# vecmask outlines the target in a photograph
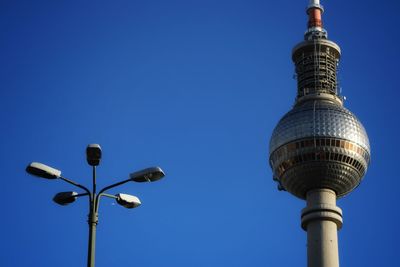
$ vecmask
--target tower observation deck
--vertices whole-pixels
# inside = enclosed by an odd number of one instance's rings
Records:
[[[307,206],[302,212],[302,228],[308,232],[308,267],[335,267],[339,266],[337,242],[337,230],[342,227],[342,212],[336,205],[336,199],[349,193],[360,184],[367,170],[370,160],[370,147],[367,134],[363,126],[356,116],[343,106],[343,98],[338,90],[337,69],[341,55],[340,47],[335,43],[329,40],[327,32],[323,27],[322,16],[324,9],[318,0],[310,0],[307,10],[308,20],[307,29],[304,35],[304,40],[294,47],[292,53],[292,59],[294,63],[297,82],[297,91],[296,98],[293,108],[282,117],[272,134],[269,147],[269,162],[273,172],[273,178],[278,184],[278,189],[287,191],[298,198],[307,200]]]

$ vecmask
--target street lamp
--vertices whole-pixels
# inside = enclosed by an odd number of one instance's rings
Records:
[[[89,196],[89,213],[88,218],[89,230],[88,253],[87,267],[94,267],[95,259],[95,246],[96,228],[98,221],[98,213],[100,197],[107,197],[115,199],[118,204],[126,208],[132,209],[141,205],[141,201],[136,196],[120,193],[115,195],[107,194],[106,191],[113,188],[131,181],[138,182],[153,182],[163,178],[165,174],[160,167],[153,167],[144,169],[130,174],[128,179],[106,186],[97,193],[96,186],[96,168],[100,163],[102,154],[101,147],[97,144],[89,144],[86,149],[86,158],[89,165],[92,166],[92,190],[71,180],[61,176],[61,171],[41,163],[35,162],[30,163],[25,170],[30,174],[41,178],[50,179],[60,179],[81,189],[85,192],[83,193],[79,193],[74,191],[62,192],[58,193],[53,197],[53,201],[60,205],[64,206],[74,202],[81,196]]]
[[[48,166],[41,163],[33,162],[27,166],[26,171],[32,175],[43,178],[50,179],[56,179],[61,177],[61,171]]]

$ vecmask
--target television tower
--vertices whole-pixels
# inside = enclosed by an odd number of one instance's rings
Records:
[[[310,0],[307,10],[308,18],[308,28],[304,36],[304,41],[295,46],[292,52],[292,59],[295,65],[297,84],[297,96],[293,107],[279,122],[272,134],[269,147],[269,162],[273,172],[273,178],[278,184],[278,189],[287,191],[297,197],[306,200],[307,204],[301,214],[301,226],[307,233],[307,249],[308,267],[339,267],[337,232],[342,226],[342,210],[336,206],[336,199],[344,196],[349,193],[359,185],[368,167],[370,160],[370,148],[367,134],[359,119],[343,106],[343,98],[338,91],[337,72],[338,63],[341,55],[340,47],[335,43],[329,40],[327,33],[323,27],[322,16],[324,10],[319,0]]]

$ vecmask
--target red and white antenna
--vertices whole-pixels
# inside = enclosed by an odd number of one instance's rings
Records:
[[[323,29],[322,14],[324,10],[323,6],[320,4],[320,0],[310,0],[307,8],[308,20],[308,29],[306,33],[306,39],[323,38],[327,38],[327,34],[325,30]]]
[[[322,14],[324,10],[323,9],[322,5],[320,5],[320,1],[318,0],[310,0],[309,4],[307,8],[307,14],[309,15],[308,28],[320,27],[321,28],[323,27],[322,20]]]

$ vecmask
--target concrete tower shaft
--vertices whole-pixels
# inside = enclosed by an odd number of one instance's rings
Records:
[[[333,190],[325,189],[318,189],[307,192],[307,206],[302,211],[302,219],[301,221],[302,227],[307,233],[307,243],[308,265],[310,267],[339,267],[338,239],[337,232],[342,226],[342,212],[340,208],[336,206],[336,195]]]

